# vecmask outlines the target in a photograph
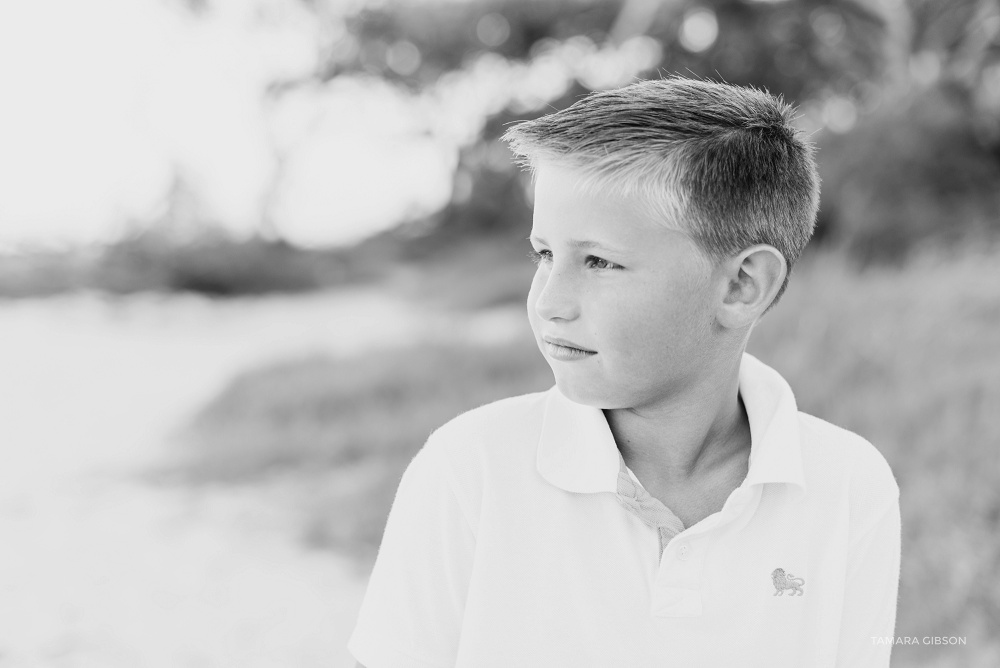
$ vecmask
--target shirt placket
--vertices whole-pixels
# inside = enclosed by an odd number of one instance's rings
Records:
[[[668,508],[657,499],[649,494],[631,475],[619,452],[620,469],[618,474],[617,491],[617,498],[619,502],[625,509],[647,525],[657,530],[659,541],[658,560],[663,553],[670,540],[685,529],[683,522]]]
[[[668,545],[674,537],[686,530],[683,522],[667,507],[648,493],[631,474],[619,452],[620,466],[618,479],[617,498],[622,506],[646,525],[656,529],[659,539],[658,566],[650,598],[650,613],[655,617],[691,617],[702,615],[702,604],[700,586],[703,555],[696,555],[689,542],[682,543],[671,555],[677,559],[665,561]]]

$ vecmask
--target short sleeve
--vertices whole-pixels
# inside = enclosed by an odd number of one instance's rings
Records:
[[[399,484],[368,586],[348,648],[354,658],[368,668],[426,668],[455,665],[475,544],[474,535],[455,494],[444,453],[432,436],[408,466]]]
[[[897,496],[879,515],[851,547],[848,557],[845,597],[837,662],[838,668],[888,668],[895,630],[901,554],[901,522],[899,500]]]

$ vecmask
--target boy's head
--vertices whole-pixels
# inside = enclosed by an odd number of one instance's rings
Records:
[[[534,171],[547,164],[574,170],[580,177],[582,186],[634,201],[656,222],[687,234],[711,261],[719,262],[760,243],[775,248],[785,260],[786,274],[768,308],[783,294],[791,268],[812,234],[819,200],[819,181],[813,157],[813,149],[792,126],[793,109],[779,99],[758,90],[707,81],[674,77],[640,82],[619,89],[593,93],[564,110],[512,126],[504,136],[517,156]]]
[[[810,148],[789,125],[791,109],[760,91],[707,82],[672,78],[590,95],[568,109],[513,127],[505,137],[536,174],[532,244],[539,267],[528,295],[528,316],[533,332],[562,392],[573,401],[606,409],[655,407],[671,397],[716,392],[737,373],[741,355],[754,324],[775,301],[786,283],[788,270],[811,235],[817,204],[818,182]]]

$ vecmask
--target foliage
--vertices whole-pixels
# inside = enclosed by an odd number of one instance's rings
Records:
[[[1000,233],[1000,159],[982,142],[962,97],[942,86],[923,91],[897,108],[888,108],[864,120],[854,132],[825,141],[820,165],[824,191],[820,223],[825,240],[845,247],[849,254],[863,262],[902,260],[921,245],[959,242],[970,239],[988,239]]]
[[[532,0],[486,0],[482,2],[378,5],[348,19],[348,34],[330,50],[323,78],[360,73],[381,77],[416,90],[430,90],[449,73],[468,71],[485,52],[529,66],[543,62],[557,45],[580,39],[598,50],[617,47],[638,34],[653,39],[659,47],[659,58],[637,76],[656,76],[665,70],[759,86],[811,108],[816,117],[828,101],[846,101],[861,121],[857,130],[844,136],[821,131],[819,160],[826,178],[818,240],[833,240],[862,261],[899,260],[926,241],[955,241],[969,234],[994,234],[998,226],[995,192],[1000,189],[1000,15],[992,4],[973,0],[922,0],[869,6],[853,1],[814,0],[791,3],[750,3],[740,0],[688,1],[645,3],[616,0],[536,2]],[[479,138],[461,151],[452,203],[421,224],[430,246],[457,235],[506,234],[513,239],[526,235],[530,222],[530,205],[524,193],[527,184],[510,160],[498,155],[497,139],[507,123],[563,108],[596,86],[584,66],[564,90],[528,108],[513,103],[490,116]],[[719,36],[705,51],[691,51],[681,37],[686,16],[700,7],[713,11]],[[402,69],[392,53],[402,44],[415,56]]]
[[[707,5],[687,0],[644,4],[620,0],[581,1],[488,0],[461,4],[448,3],[392,4],[363,10],[347,22],[348,32],[331,50],[323,77],[363,73],[385,78],[416,90],[432,89],[444,74],[467,70],[486,52],[529,65],[544,62],[559,45],[577,40],[583,51],[616,47],[639,35],[655,41],[659,56],[637,75],[674,71],[764,87],[793,101],[831,91],[846,95],[858,95],[857,84],[876,78],[883,64],[879,45],[884,25],[878,16],[851,0],[810,0],[792,3],[748,3],[737,0],[718,0],[709,4],[718,26],[718,38],[703,52],[691,52],[679,38],[686,13]],[[527,184],[497,140],[507,123],[565,107],[596,86],[583,66],[564,90],[529,109],[509,105],[489,117],[478,140],[462,149],[455,177],[453,201],[422,224],[431,245],[459,235],[504,234],[512,238],[525,237],[530,226],[530,205],[524,193]],[[393,49],[405,44],[415,49],[414,69],[394,67]]]
[[[508,123],[565,107],[593,88],[624,83],[632,77],[678,72],[764,87],[804,106],[808,123],[821,123],[828,103],[847,104],[860,122],[844,136],[821,130],[816,135],[824,184],[817,242],[832,242],[864,262],[903,259],[927,242],[955,242],[968,236],[991,238],[1000,228],[1000,7],[981,0],[908,0],[874,3],[851,0],[798,0],[794,2],[748,2],[744,0],[480,0],[469,2],[361,3],[343,27],[322,0],[307,0],[331,41],[324,45],[322,66],[305,81],[275,82],[271,94],[344,76],[375,76],[432,97],[462,77],[485,76],[477,65],[490,61],[512,76],[506,99],[492,106],[477,138],[460,149],[451,201],[440,211],[360,244],[355,252],[307,251],[262,236],[240,241],[212,233],[182,241],[156,231],[140,233],[88,253],[50,252],[0,257],[0,297],[41,295],[76,289],[194,291],[217,296],[305,290],[399,274],[393,264],[403,263],[402,273],[476,247],[477,239],[508,248],[528,235],[531,218],[529,184],[497,139]],[[163,223],[185,222],[202,227],[183,175],[177,175]],[[699,51],[682,38],[692,13],[711,12],[718,36]],[[603,78],[593,76],[604,61],[639,40],[649,57]],[[560,70],[544,95],[522,96],[526,80],[554,65]],[[204,14],[212,0],[188,3],[194,13]]]
[[[804,0],[792,3],[749,3],[738,0],[718,0],[708,3],[680,0],[646,4],[627,0],[485,0],[478,2],[393,3],[365,9],[349,19],[344,43],[331,49],[324,75],[330,77],[361,71],[420,89],[431,85],[445,73],[464,68],[481,53],[491,52],[510,60],[529,61],[550,45],[581,35],[599,45],[606,42],[620,43],[639,34],[651,37],[662,46],[661,58],[649,70],[690,71],[697,76],[717,76],[735,83],[752,83],[798,99],[832,86],[847,92],[853,84],[872,77],[879,69],[881,57],[878,45],[883,23],[876,14],[852,0]],[[694,53],[684,48],[678,35],[686,12],[706,5],[715,13],[719,37],[705,52]],[[415,46],[419,57],[414,70],[393,68],[392,46],[403,41]],[[815,28],[817,20],[836,28],[829,35]]]
[[[478,53],[489,51],[508,59],[525,59],[535,45],[544,39],[567,39],[573,36],[607,32],[622,8],[623,0],[604,0],[597,2],[574,0],[487,0],[464,3],[436,2],[413,4],[399,3],[365,8],[347,20],[348,34],[330,49],[323,75],[328,78],[361,72],[399,82],[417,90],[432,85],[445,73],[461,69]],[[394,67],[391,48],[404,42],[413,45],[419,54],[415,69]]]
[[[82,253],[78,249],[16,254],[0,258],[0,297],[14,298],[49,295],[74,290],[97,290],[117,294],[145,291],[162,292],[193,292],[218,297],[311,290],[370,278],[371,270],[342,251],[304,250],[280,241],[274,241],[255,236],[248,239],[235,239],[224,234],[208,231],[190,239],[177,239],[156,227]]]

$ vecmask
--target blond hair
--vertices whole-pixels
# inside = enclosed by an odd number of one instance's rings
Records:
[[[819,181],[814,158],[814,147],[793,126],[794,109],[780,98],[753,88],[675,76],[657,80],[642,81],[617,89],[591,93],[564,110],[511,126],[502,137],[524,166],[535,171],[541,162],[578,169],[585,183],[628,198],[638,198],[659,221],[687,232],[713,260],[722,260],[758,243],[773,246],[784,256],[789,272],[813,233],[819,199]],[[787,275],[771,305],[775,304],[788,283]]]

